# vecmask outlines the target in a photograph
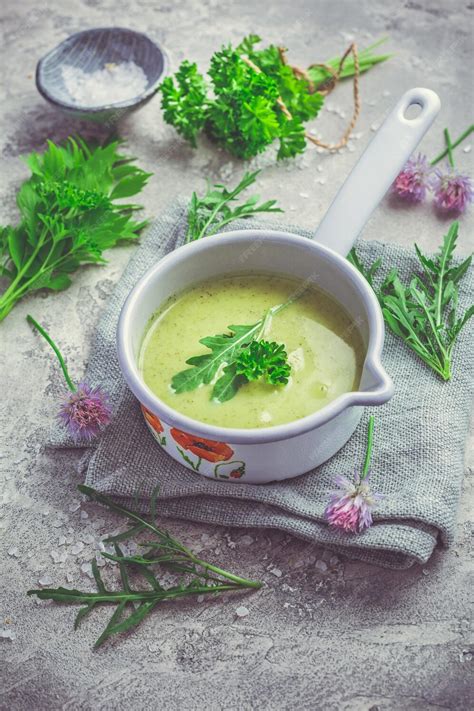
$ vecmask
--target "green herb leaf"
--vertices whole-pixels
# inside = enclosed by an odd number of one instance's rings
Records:
[[[224,46],[212,56],[208,73],[210,81],[209,87],[195,64],[185,59],[174,76],[166,78],[160,86],[164,119],[195,147],[198,134],[202,131],[236,157],[247,159],[258,155],[276,140],[280,142],[278,159],[292,157],[305,150],[304,122],[317,117],[325,99],[304,76],[297,76],[283,60],[278,48],[274,44],[259,50],[260,37],[251,33],[235,48]],[[359,55],[360,71],[364,72],[374,65],[387,59],[389,55],[374,55],[373,50],[380,42],[364,50]],[[322,85],[333,76],[322,65],[314,65],[307,70],[312,84]],[[355,71],[353,59],[348,57],[340,77],[351,77]],[[337,56],[324,63],[338,70],[340,61]],[[282,99],[292,118],[281,108]],[[248,64],[247,59],[257,66],[260,73]]]
[[[193,390],[202,385],[208,385],[216,378],[211,395],[211,399],[221,402],[231,399],[243,384],[249,380],[242,371],[238,370],[237,363],[242,351],[248,347],[253,341],[259,341],[266,330],[271,318],[293,301],[291,298],[289,301],[271,308],[257,323],[249,325],[228,325],[229,333],[202,338],[199,342],[208,348],[211,352],[189,358],[186,363],[192,367],[179,372],[172,377],[171,386],[176,394]],[[282,351],[277,354],[273,351],[273,347],[269,350],[265,348],[267,358],[278,356],[273,365],[281,365]],[[275,374],[282,377],[282,372],[278,369]]]
[[[236,360],[236,373],[244,376],[249,381],[257,380],[263,377],[268,383],[274,385],[287,384],[291,372],[291,368],[287,360],[287,355],[284,344],[262,340],[251,342],[248,346],[239,353]]]
[[[108,624],[93,646],[98,647],[112,636],[126,632],[139,625],[148,614],[161,602],[193,595],[216,594],[221,592],[260,588],[262,584],[236,575],[200,559],[170,534],[156,525],[154,515],[158,490],[153,493],[150,508],[150,517],[143,516],[113,501],[106,496],[87,486],[78,486],[79,491],[95,501],[124,516],[132,523],[132,527],[119,536],[121,541],[145,529],[155,539],[141,544],[146,550],[141,557],[124,557],[120,547],[115,543],[116,556],[101,555],[111,557],[118,562],[122,589],[109,590],[102,579],[96,560],[92,560],[92,570],[98,592],[89,592],[60,587],[29,590],[27,595],[35,595],[40,599],[63,603],[83,605],[76,617],[73,629],[77,629],[82,620],[98,605],[116,605]],[[163,567],[177,576],[174,584],[169,585],[167,572],[168,588],[157,580],[158,570]],[[151,586],[147,588],[131,587],[130,575],[143,578]]]
[[[259,196],[255,195],[250,197],[242,204],[233,207],[233,203],[238,199],[239,195],[251,185],[255,183],[260,171],[258,170],[252,173],[246,173],[237,186],[229,191],[223,184],[216,184],[212,187],[208,187],[206,194],[200,198],[194,191],[188,210],[188,230],[186,238],[187,243],[216,233],[224,226],[237,219],[244,219],[257,214],[268,212],[283,212],[280,208],[276,207],[276,200],[271,200],[258,204]]]
[[[33,173],[19,190],[17,201],[21,219],[17,226],[0,228],[0,271],[10,282],[0,299],[0,322],[20,299],[32,291],[42,288],[58,291],[67,288],[71,282],[69,275],[84,263],[105,263],[103,252],[122,241],[135,239],[146,223],[133,220],[131,215],[140,206],[113,202],[119,198],[129,197],[141,191],[151,174],[145,172],[132,164],[134,159],[118,153],[119,142],[112,142],[105,146],[90,147],[82,140],[69,138],[65,146],[57,146],[49,140],[47,149],[43,154],[33,153],[25,160]]]
[[[385,320],[394,334],[401,338],[418,356],[444,380],[450,380],[452,373],[452,354],[456,339],[464,326],[474,314],[474,306],[469,307],[462,317],[457,318],[456,313],[458,298],[458,284],[471,265],[471,255],[458,266],[453,266],[452,261],[456,245],[459,223],[454,221],[446,235],[436,257],[431,259],[422,254],[419,248],[415,243],[415,250],[421,266],[421,274],[414,275],[408,286],[403,285],[396,269],[392,269],[383,281],[379,289],[375,289],[373,279],[375,273],[381,264],[379,259],[367,270],[364,266],[353,249],[348,258],[361,272],[374,289],[381,305]]]

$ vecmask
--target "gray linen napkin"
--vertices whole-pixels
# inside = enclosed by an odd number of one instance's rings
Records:
[[[474,332],[467,326],[459,339],[455,354],[456,368],[452,382],[443,383],[399,340],[388,332],[384,353],[384,364],[395,382],[396,394],[388,404],[372,410],[376,417],[375,447],[372,462],[372,487],[385,496],[375,511],[374,526],[355,537],[327,527],[323,514],[335,474],[351,474],[363,461],[369,410],[365,411],[360,425],[346,446],[329,461],[313,471],[295,479],[263,485],[214,481],[192,472],[170,458],[154,443],[145,425],[136,400],[124,384],[118,366],[115,344],[116,325],[121,307],[131,288],[146,270],[169,251],[182,244],[186,228],[185,203],[179,201],[151,225],[117,285],[99,322],[85,379],[92,384],[100,384],[110,392],[114,410],[113,420],[96,445],[88,448],[82,461],[87,484],[126,503],[139,490],[142,509],[147,511],[147,499],[156,485],[160,485],[159,514],[226,526],[276,528],[350,556],[386,567],[405,568],[416,562],[426,562],[437,544],[449,545],[453,540],[456,513],[463,473],[463,459],[474,381]],[[357,247],[361,257],[367,263],[382,255],[384,267],[396,266],[404,278],[416,268],[417,263],[412,251],[393,245],[361,241]],[[282,223],[247,220],[230,225],[230,230],[263,227],[294,232],[311,238],[309,231]],[[473,291],[473,276],[465,278],[460,294],[459,309],[465,310]],[[75,446],[62,431],[55,430],[51,446],[70,447]]]

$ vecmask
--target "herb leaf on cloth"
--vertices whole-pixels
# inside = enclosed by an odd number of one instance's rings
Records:
[[[445,237],[437,255],[432,259],[425,256],[415,243],[415,249],[420,265],[420,273],[414,274],[408,285],[402,284],[397,269],[392,269],[382,283],[380,289],[376,291],[386,322],[392,331],[399,337],[431,368],[444,380],[450,380],[452,373],[452,354],[456,339],[463,327],[474,314],[474,305],[468,308],[464,314],[460,316],[456,312],[458,297],[458,284],[471,265],[472,257],[467,257],[459,266],[453,266],[452,261],[456,245],[459,223],[454,221]],[[373,276],[381,264],[379,259],[368,269],[361,264],[356,252],[352,250],[349,259],[361,272],[373,287]]]
[[[255,182],[260,170],[250,173],[246,173],[237,186],[229,191],[223,184],[216,184],[212,187],[208,187],[206,194],[199,198],[197,193],[193,192],[188,211],[188,231],[186,237],[186,242],[193,241],[217,233],[227,224],[237,219],[241,219],[265,212],[284,212],[276,206],[276,200],[268,200],[258,205],[259,195],[252,195],[243,203],[234,207],[232,205],[243,191]]]

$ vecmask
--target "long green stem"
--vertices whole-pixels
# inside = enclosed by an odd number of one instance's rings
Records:
[[[0,310],[8,303],[11,293],[15,291],[15,287],[27,272],[34,261],[40,250],[43,246],[47,232],[48,231],[44,229],[38,240],[38,242],[28,260],[18,272],[16,276],[5,291],[0,298]]]
[[[67,384],[69,388],[72,392],[76,392],[76,387],[70,377],[63,357],[58,347],[49,335],[45,330],[31,315],[27,315],[27,321],[33,325],[36,330],[40,333],[50,346],[53,350],[57,357],[63,373]]]
[[[113,510],[123,514],[136,523],[142,523],[144,527],[148,529],[160,537],[163,537],[163,532],[152,523],[143,518],[138,514],[118,504],[91,488],[84,485],[79,485],[78,489],[92,499],[104,504]],[[219,568],[198,558],[186,547],[173,538],[173,543],[196,564],[201,566],[206,569],[211,570],[232,581],[243,586],[257,588],[261,587],[261,583],[240,577]]]
[[[448,153],[448,159],[451,167],[454,168],[454,161],[452,149],[452,145],[450,136],[449,132],[447,128],[445,128],[444,131],[444,135],[447,147]]]
[[[159,602],[161,600],[182,597],[189,595],[203,594],[207,594],[225,591],[239,590],[236,585],[228,584],[222,584],[220,585],[196,587],[190,590],[177,589],[175,590],[169,589],[163,592],[145,590],[126,592],[128,591],[109,591],[93,593],[82,593],[78,591],[58,588],[59,589],[36,589],[27,591],[27,595],[35,595],[40,599],[44,600],[49,599],[61,602],[72,602],[85,603],[89,602],[100,603],[115,603],[125,601],[141,601],[146,600]]]
[[[370,416],[368,425],[367,444],[366,454],[363,468],[362,473],[361,479],[364,479],[367,475],[369,470],[373,446],[373,440],[374,424],[375,420],[374,416]]]
[[[454,143],[451,143],[451,150],[455,149],[458,146],[474,131],[474,124],[471,124],[461,135]],[[431,161],[431,165],[434,165],[441,161],[448,153],[448,147],[443,152],[439,154],[436,158]]]

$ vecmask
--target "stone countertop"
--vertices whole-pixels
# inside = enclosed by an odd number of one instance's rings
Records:
[[[73,287],[58,295],[35,295],[17,306],[0,328],[1,400],[2,424],[0,435],[2,565],[1,650],[5,709],[214,709],[289,708],[337,710],[466,709],[472,696],[473,639],[469,629],[469,577],[472,573],[472,446],[468,458],[455,545],[449,551],[437,550],[427,565],[403,571],[384,570],[337,557],[332,553],[279,533],[227,529],[170,520],[166,525],[202,556],[266,583],[262,591],[240,597],[163,605],[134,633],[94,652],[91,648],[106,619],[105,610],[94,612],[77,633],[72,630],[74,610],[29,599],[25,591],[49,577],[53,585],[91,586],[87,567],[96,539],[118,526],[118,521],[98,506],[82,502],[76,492],[78,456],[74,453],[45,451],[43,446],[55,413],[60,384],[50,351],[33,338],[24,318],[29,311],[47,325],[65,352],[74,376],[79,377],[86,363],[93,327],[134,247],[114,249],[107,266],[83,268],[75,275]],[[309,147],[305,155],[288,164],[277,165],[271,152],[252,163],[265,169],[259,179],[259,192],[266,198],[277,198],[286,211],[286,219],[314,226],[397,96],[412,86],[425,85],[440,93],[442,112],[421,147],[431,157],[443,147],[442,129],[448,125],[454,138],[472,121],[473,90],[470,71],[474,6],[465,0],[411,2],[296,0],[290,4],[277,0],[266,6],[246,0],[176,0],[169,2],[106,0],[19,2],[3,0],[1,61],[4,71],[0,109],[2,224],[16,220],[15,193],[28,171],[18,156],[79,130],[88,136],[101,131],[65,118],[42,100],[34,86],[35,61],[69,34],[91,26],[124,25],[149,33],[168,49],[173,70],[184,57],[195,59],[204,67],[213,51],[223,42],[236,42],[250,31],[289,48],[291,58],[304,65],[341,53],[354,36],[361,47],[387,34],[394,57],[361,78],[362,112],[351,146],[332,156]],[[233,182],[247,167],[206,143],[193,151],[162,121],[158,98],[124,121],[120,130],[142,167],[156,173],[142,195],[148,216],[156,215],[175,194],[203,188],[205,177]],[[397,207],[386,198],[367,226],[363,236],[435,249],[447,227],[428,204],[410,209]],[[338,139],[351,112],[351,86],[346,82],[328,100],[316,126],[326,140]],[[460,251],[468,253],[473,224],[471,215],[461,219]],[[456,153],[459,168],[474,172],[467,141]],[[235,614],[239,605],[248,608],[246,617]]]

